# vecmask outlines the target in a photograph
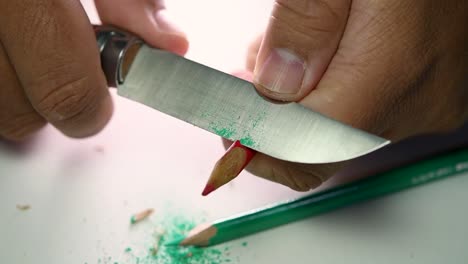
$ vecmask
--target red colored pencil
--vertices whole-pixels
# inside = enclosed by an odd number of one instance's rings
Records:
[[[202,193],[203,196],[205,196],[237,177],[242,171],[249,163],[252,159],[256,153],[256,151],[242,145],[239,141],[235,141],[229,148],[219,161],[216,163],[208,181]]]

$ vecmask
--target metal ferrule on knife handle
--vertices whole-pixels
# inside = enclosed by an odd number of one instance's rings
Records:
[[[132,34],[119,29],[107,26],[93,26],[96,36],[101,59],[102,68],[109,86],[116,87],[123,84],[130,67],[143,42],[139,38]]]

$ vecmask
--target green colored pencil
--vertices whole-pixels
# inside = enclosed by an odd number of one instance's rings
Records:
[[[210,246],[228,241],[286,224],[353,204],[420,185],[468,171],[468,148],[439,155],[435,157],[409,165],[398,168],[370,177],[317,193],[294,200],[252,211],[225,219],[219,220],[210,224],[201,225],[192,230],[187,236],[177,240],[169,242],[166,246]]]

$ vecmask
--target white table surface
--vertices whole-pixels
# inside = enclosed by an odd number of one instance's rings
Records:
[[[130,229],[128,222],[131,214],[148,207],[155,208],[156,212],[151,219],[162,218],[168,205],[175,211],[188,216],[204,214],[209,221],[274,202],[304,195],[253,176],[245,172],[232,183],[207,197],[201,197],[200,193],[214,163],[224,151],[219,137],[145,107],[115,96],[115,113],[109,125],[102,133],[89,139],[77,140],[66,138],[51,127],[47,127],[31,142],[22,146],[12,146],[0,142],[0,263],[51,264],[76,263],[135,263],[125,257],[124,248],[147,239],[149,224],[141,223],[140,232]],[[468,175],[462,175],[306,220],[291,224],[229,243],[231,263],[467,263],[468,259],[468,191]],[[189,58],[223,71],[229,72],[243,67],[246,45],[264,27],[272,0],[188,1],[167,0],[167,4],[174,12],[174,16],[186,30],[191,41]],[[360,168],[384,163],[395,154],[383,152],[360,163]],[[399,157],[423,151],[427,144],[419,142],[418,147],[408,147],[402,143],[396,151]],[[30,204],[32,209],[25,211],[17,210],[16,204]],[[84,1],[92,20],[96,21],[92,5]],[[337,180],[347,181],[352,173],[346,174]],[[247,247],[239,246],[241,242],[249,242]],[[358,177],[363,170],[353,170]]]

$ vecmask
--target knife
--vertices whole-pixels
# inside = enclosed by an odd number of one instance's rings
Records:
[[[274,102],[263,97],[257,93],[252,83],[211,68],[166,51],[151,47],[134,35],[123,30],[105,26],[94,26],[101,58],[102,68],[110,87],[116,87],[119,95],[152,108],[232,141],[239,140],[243,145],[262,153],[286,161],[311,164],[336,162],[348,160],[364,155],[387,145],[390,141],[354,128],[306,108],[296,102],[286,103]]]

